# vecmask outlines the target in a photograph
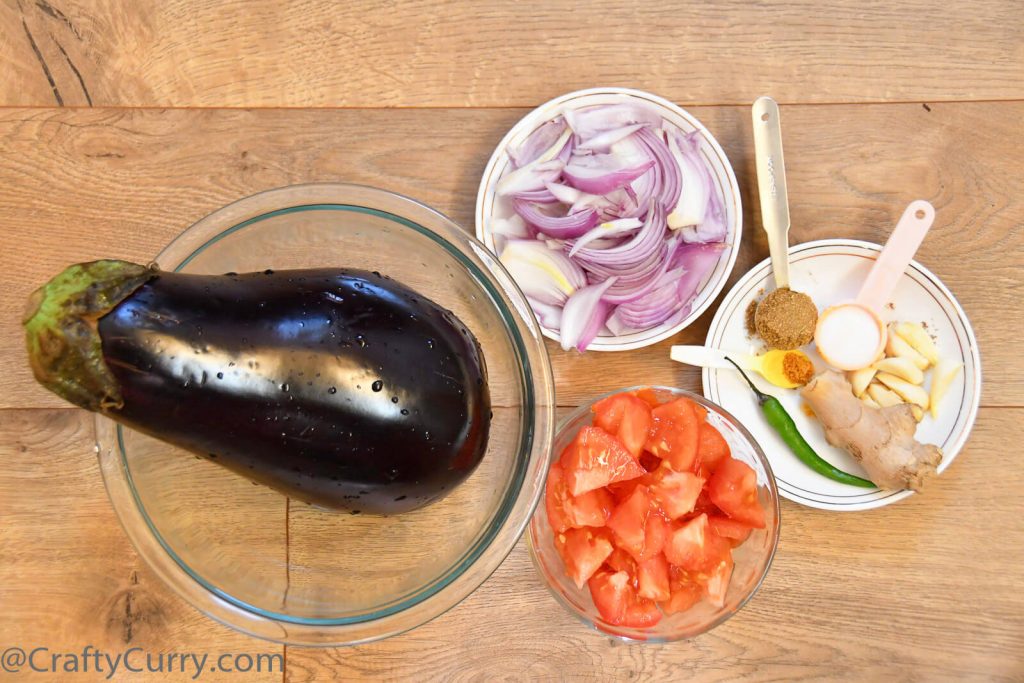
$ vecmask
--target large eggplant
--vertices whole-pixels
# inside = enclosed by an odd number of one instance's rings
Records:
[[[72,266],[32,295],[25,322],[30,361],[38,381],[65,399],[192,452],[297,499],[328,508],[386,515],[415,509],[443,496],[473,472],[486,449],[491,414],[485,363],[476,339],[451,313],[402,284],[377,273],[345,269],[316,269],[208,276],[165,272],[121,261],[98,261]]]

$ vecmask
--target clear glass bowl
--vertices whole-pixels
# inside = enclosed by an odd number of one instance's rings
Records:
[[[733,456],[751,466],[757,474],[758,498],[766,513],[766,528],[752,531],[747,541],[732,551],[735,565],[723,608],[715,607],[705,600],[686,611],[665,617],[654,627],[645,629],[631,628],[613,625],[602,620],[593,603],[588,588],[578,589],[566,574],[563,562],[555,547],[545,505],[538,506],[529,526],[529,548],[535,567],[558,602],[587,625],[622,639],[659,643],[694,637],[721,624],[738,611],[753,597],[768,572],[778,542],[780,521],[779,497],[768,460],[750,434],[731,414],[697,394],[680,389],[665,387],[652,387],[662,402],[677,397],[686,397],[708,409],[708,421],[720,431],[730,446]],[[581,427],[592,423],[591,405],[610,395],[644,387],[629,387],[601,396],[571,413],[558,427],[551,453],[559,454],[572,440]]]
[[[453,311],[479,340],[487,367],[494,416],[486,455],[477,470],[445,499],[424,508],[396,516],[353,515],[316,509],[251,482],[221,467],[97,416],[98,458],[110,498],[134,546],[163,579],[194,606],[215,619],[254,636],[295,644],[340,645],[379,639],[415,627],[446,611],[472,592],[496,569],[522,534],[543,489],[552,437],[554,388],[542,334],[518,288],[489,251],[445,216],[409,198],[362,186],[317,183],[272,190],[233,203],[204,218],[179,236],[156,259],[162,269],[210,274],[323,266],[353,267],[383,272]]]

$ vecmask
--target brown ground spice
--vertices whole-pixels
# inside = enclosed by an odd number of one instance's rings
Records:
[[[800,353],[787,353],[783,358],[783,373],[790,382],[801,385],[805,385],[813,378],[815,369],[813,364],[807,357]]]
[[[755,315],[755,323],[758,334],[770,348],[786,350],[796,349],[807,344],[812,340],[817,320],[817,308],[807,295],[783,287],[772,292],[758,305]]]
[[[745,313],[745,327],[749,337],[753,337],[757,335],[757,332],[755,320],[756,311],[758,304],[758,299],[752,299],[747,306]]]

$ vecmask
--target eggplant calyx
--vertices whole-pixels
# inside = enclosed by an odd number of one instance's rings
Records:
[[[123,403],[120,388],[104,359],[97,321],[157,274],[156,266],[144,266],[120,260],[100,260],[70,266],[31,295],[23,321],[29,360],[35,377],[43,386],[69,402],[92,411],[101,412],[122,407]]]

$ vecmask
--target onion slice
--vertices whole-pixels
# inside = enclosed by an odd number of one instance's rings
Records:
[[[586,285],[586,276],[580,267],[565,256],[563,252],[550,249],[542,242],[534,240],[510,240],[501,253],[500,260],[509,271],[519,286],[528,297],[543,304],[554,305],[563,305],[580,288]]]
[[[644,222],[636,218],[625,218],[602,223],[593,228],[575,241],[567,255],[571,258],[582,248],[592,243],[596,240],[627,234],[643,226]]]
[[[552,237],[563,239],[578,237],[584,234],[596,225],[600,219],[596,211],[592,209],[560,217],[552,216],[542,213],[532,203],[519,199],[514,199],[513,204],[514,211],[529,224],[534,226],[543,233]]]
[[[586,286],[579,289],[570,297],[563,308],[560,335],[561,347],[565,350],[575,347],[580,351],[585,350],[604,324],[611,310],[610,305],[602,301],[602,297],[608,288],[615,284],[616,278],[612,277],[601,283]]]

